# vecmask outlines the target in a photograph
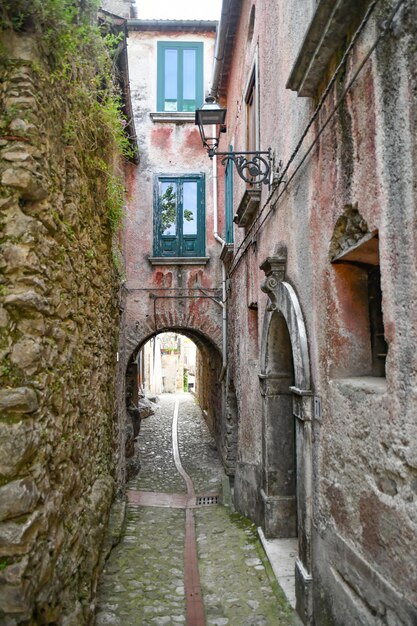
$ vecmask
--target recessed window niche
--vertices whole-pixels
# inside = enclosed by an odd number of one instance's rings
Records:
[[[379,240],[378,231],[369,231],[367,223],[361,216],[356,206],[348,205],[336,224],[330,247],[330,256],[335,276],[335,294],[334,319],[331,325],[331,343],[332,347],[331,370],[331,377],[359,377],[363,376],[384,377],[386,360],[388,347],[384,335],[383,310],[383,299],[379,261]]]

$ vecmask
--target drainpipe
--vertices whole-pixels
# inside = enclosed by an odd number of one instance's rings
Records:
[[[229,22],[229,16],[232,0],[223,0],[222,9],[216,40],[216,44],[214,56],[213,78],[210,91],[210,95],[216,98],[217,96],[218,86],[221,74],[221,70],[223,65],[226,40],[226,35]]]
[[[222,381],[226,372],[227,364],[227,360],[226,356],[227,350],[227,315],[226,292],[226,270],[224,261],[222,261],[222,329],[222,369],[220,374],[219,381]],[[217,188],[218,187],[217,180],[217,156],[214,154],[213,161],[212,177],[213,181],[213,202],[214,224],[214,230],[213,234],[216,241],[223,246],[226,242],[218,235],[218,211]],[[216,129],[214,126],[213,131],[215,136]]]

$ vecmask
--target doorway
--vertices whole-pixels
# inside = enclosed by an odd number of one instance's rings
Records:
[[[296,457],[295,422],[293,414],[293,405],[291,388],[294,384],[294,368],[291,342],[286,320],[281,312],[275,311],[271,318],[267,340],[267,345],[263,383],[264,408],[263,431],[263,478],[264,530],[266,538],[288,538],[297,536]]]

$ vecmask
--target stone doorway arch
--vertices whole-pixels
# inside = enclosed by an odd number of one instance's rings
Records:
[[[285,279],[287,255],[285,247],[280,247],[275,256],[267,258],[261,266],[266,276],[261,288],[269,297],[265,313],[261,349],[261,364],[260,381],[263,400],[262,430],[263,444],[263,486],[261,492],[263,504],[263,529],[267,537],[298,537],[298,556],[295,567],[297,611],[307,625],[312,618],[311,536],[312,502],[312,434],[311,423],[313,411],[313,396],[311,388],[309,356],[306,329],[302,312],[296,292]]]

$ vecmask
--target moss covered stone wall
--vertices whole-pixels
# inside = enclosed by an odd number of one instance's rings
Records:
[[[82,49],[74,66],[66,69],[55,62],[54,67],[37,34],[4,30],[1,36],[0,91],[1,120],[0,133],[0,224],[1,230],[0,283],[0,624],[60,624],[80,626],[90,621],[103,537],[117,480],[116,450],[119,433],[115,411],[114,388],[118,334],[118,280],[112,247],[120,184],[114,168],[117,158],[117,143],[108,139],[109,114],[94,93],[97,84],[86,85],[84,71],[92,59],[84,58]],[[93,89],[93,99],[87,100],[88,88]],[[90,112],[95,103],[97,107],[95,118]]]

